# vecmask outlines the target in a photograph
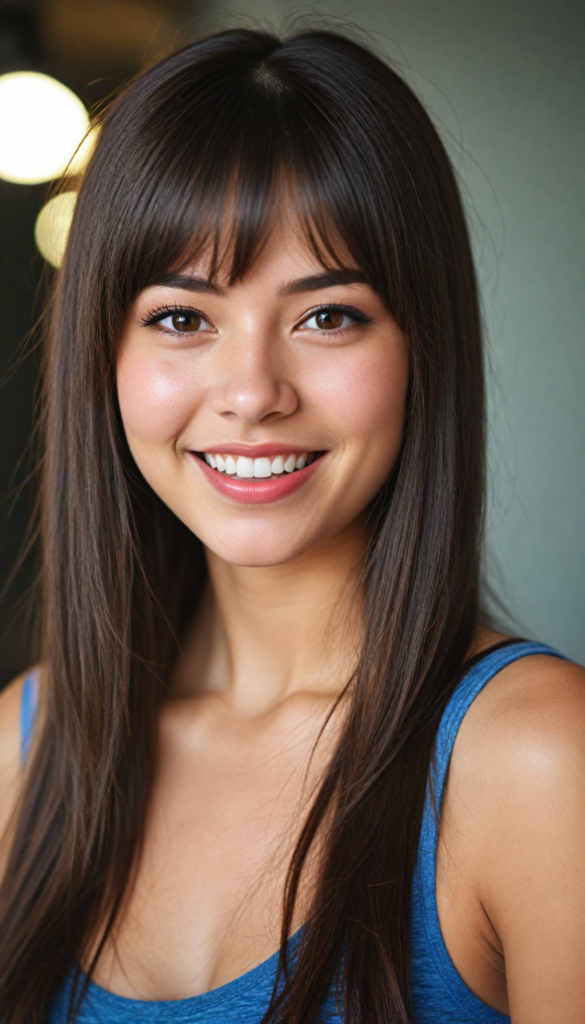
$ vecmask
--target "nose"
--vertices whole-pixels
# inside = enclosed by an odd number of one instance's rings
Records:
[[[226,418],[233,418],[250,425],[290,416],[297,409],[299,401],[296,389],[288,378],[285,363],[279,350],[278,340],[274,336],[257,330],[249,333],[241,331],[227,343],[219,346],[216,364],[214,368],[216,379],[212,394],[212,407],[216,413]]]

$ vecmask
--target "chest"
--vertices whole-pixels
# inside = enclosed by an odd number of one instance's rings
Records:
[[[307,722],[304,728],[298,727],[266,738],[196,729],[177,742],[177,735],[162,739],[157,775],[148,817],[144,847],[136,881],[114,935],[101,958],[94,979],[104,987],[128,998],[157,999],[185,999],[229,982],[268,958],[279,947],[282,900],[286,873],[299,831],[324,767],[324,749],[311,758],[315,735]],[[306,908],[301,892],[295,928],[301,925]]]

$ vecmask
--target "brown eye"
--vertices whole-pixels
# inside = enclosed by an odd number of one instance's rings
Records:
[[[192,312],[177,312],[170,317],[171,321],[172,329],[178,332],[187,332],[196,331],[201,327],[202,319],[199,314]]]
[[[320,329],[327,330],[337,329],[343,325],[344,315],[341,311],[335,310],[325,310],[315,314],[315,322]]]

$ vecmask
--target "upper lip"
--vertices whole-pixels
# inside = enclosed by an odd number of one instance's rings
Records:
[[[242,442],[233,442],[207,446],[199,450],[210,454],[235,455],[252,458],[271,457],[288,454],[305,454],[318,450],[323,450],[311,447],[286,444],[253,444]]]

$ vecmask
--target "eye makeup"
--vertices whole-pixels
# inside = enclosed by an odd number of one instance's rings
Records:
[[[372,318],[354,306],[337,303],[327,303],[320,305],[305,313],[297,325],[297,329],[303,328],[316,331],[320,333],[334,334],[347,329],[355,323],[365,324],[372,323]],[[166,304],[151,311],[139,320],[140,327],[153,327],[168,318],[179,319],[184,317],[184,325],[164,328],[166,332],[179,334],[188,333],[196,333],[208,329],[212,326],[200,311],[191,306],[173,305]],[[335,326],[325,325],[307,328],[308,322],[319,317],[325,317],[332,314],[337,314],[347,318],[352,322]]]
[[[211,326],[209,322],[200,311],[192,307],[177,305],[167,305],[157,308],[144,316],[139,321],[140,326],[147,327],[154,326],[169,317],[177,318],[184,317],[187,321],[188,317],[201,322],[197,326],[198,329],[202,323]],[[184,333],[179,328],[175,333]],[[173,331],[172,327],[166,330]],[[185,333],[188,333],[188,329],[185,329]]]

